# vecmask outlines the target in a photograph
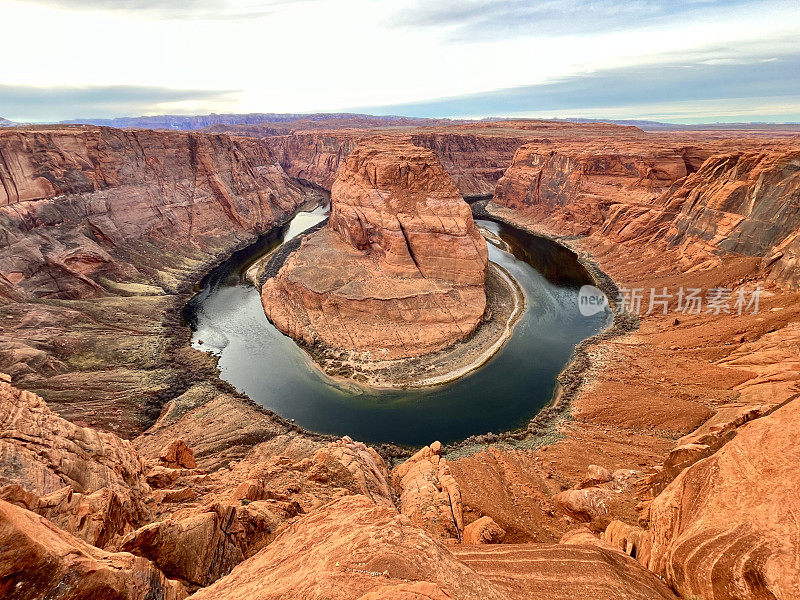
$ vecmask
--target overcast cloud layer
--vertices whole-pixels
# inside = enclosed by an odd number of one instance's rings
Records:
[[[677,63],[619,68],[588,74],[563,77],[553,82],[529,86],[523,86],[451,98],[381,107],[361,107],[361,111],[371,113],[427,117],[453,116],[458,117],[471,117],[487,115],[524,116],[539,116],[588,115],[624,118],[625,111],[633,118],[665,118],[679,122],[691,122],[693,113],[710,117],[707,106],[711,103],[719,118],[728,121],[743,118],[749,121],[762,120],[770,115],[762,112],[776,106],[788,106],[793,110],[767,119],[800,121],[800,53],[785,56],[765,58],[743,63]],[[729,115],[723,114],[731,107],[749,107]],[[754,106],[757,112],[749,114]]]
[[[148,111],[154,106],[188,101],[211,102],[219,102],[228,97],[231,92],[196,90],[178,90],[165,88],[142,86],[100,86],[78,87],[57,86],[49,87],[15,86],[0,85],[0,105],[4,114],[15,115],[26,115],[24,119],[32,121],[65,120],[73,118],[114,115],[139,115]]]
[[[419,116],[507,116],[641,118],[682,122],[747,120],[800,121],[800,11],[795,0],[628,0],[412,0],[403,4],[392,0],[193,0],[168,3],[152,0],[0,0],[5,25],[0,50],[6,58],[0,80],[0,116],[19,121],[49,121],[154,114],[205,114],[211,112],[301,112],[358,110]]]

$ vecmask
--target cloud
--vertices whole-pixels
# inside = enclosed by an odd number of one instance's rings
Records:
[[[171,109],[180,112],[188,112],[180,108],[181,104],[189,106],[212,106],[217,103],[227,102],[235,92],[230,90],[185,90],[146,86],[127,86],[45,87],[0,85],[0,116],[17,121],[54,121],[79,117],[102,118],[143,114],[161,110],[166,111]]]
[[[545,36],[597,33],[610,30],[632,29],[664,22],[675,22],[685,19],[692,20],[730,10],[734,7],[761,4],[764,11],[764,0],[675,0],[668,2],[661,0],[632,0],[623,2],[616,0],[444,0],[437,2],[426,0],[411,0],[388,21],[391,27],[450,29],[450,37],[458,41],[470,41],[532,35]],[[783,0],[776,0],[765,4],[784,5]]]
[[[777,100],[783,106],[794,107],[794,114],[800,114],[800,53],[735,62],[677,62],[668,64],[618,68],[559,78],[550,82],[414,103],[377,107],[359,107],[352,110],[367,112],[425,117],[460,117],[505,116],[540,113],[550,110],[553,116],[571,113],[570,117],[589,110],[608,112],[625,107],[630,114],[632,106],[642,108],[679,104],[689,113],[693,104],[708,106],[710,101],[716,101],[716,105],[724,107],[726,101],[747,99],[750,106],[775,104]]]
[[[182,0],[178,2],[164,2],[164,0],[27,0],[31,2],[59,9],[116,13],[131,13],[158,19],[188,19],[233,20],[249,19],[269,14],[286,6],[313,1],[314,0]]]

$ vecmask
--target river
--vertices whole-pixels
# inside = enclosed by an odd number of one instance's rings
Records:
[[[266,320],[257,289],[246,280],[245,271],[255,260],[327,217],[327,210],[321,207],[312,212],[300,213],[287,225],[273,230],[253,245],[233,255],[202,280],[199,291],[185,307],[184,316],[193,329],[191,343],[197,349],[215,354],[219,359],[220,376],[256,402],[311,431],[348,436],[369,443],[392,443],[415,446],[438,440],[449,444],[480,433],[508,431],[521,427],[552,399],[558,374],[569,363],[576,344],[608,327],[612,318],[608,310],[586,318],[577,309],[578,288],[592,279],[570,251],[554,242],[493,221],[475,220],[488,239],[489,259],[505,268],[519,283],[526,295],[527,307],[508,342],[491,360],[476,370],[450,383],[422,389],[400,390],[378,390],[334,382],[315,367],[307,354]]]

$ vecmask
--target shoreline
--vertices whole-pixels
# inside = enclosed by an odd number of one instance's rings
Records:
[[[588,382],[588,377],[592,369],[602,367],[602,360],[592,354],[593,350],[602,349],[604,341],[625,335],[639,328],[639,319],[632,314],[616,312],[617,284],[608,274],[603,271],[592,257],[570,244],[568,238],[533,229],[513,218],[513,211],[497,205],[488,206],[493,202],[489,199],[471,203],[472,215],[497,221],[532,235],[547,239],[562,246],[574,254],[593,280],[593,284],[607,296],[613,319],[604,330],[582,341],[576,345],[571,359],[557,376],[555,389],[551,400],[528,421],[527,425],[516,430],[472,436],[456,443],[447,445],[444,450],[445,454],[457,454],[459,458],[478,452],[488,444],[502,442],[513,444],[528,441],[535,441],[535,447],[547,443],[547,438],[558,434],[553,430],[559,421],[570,418],[569,408]]]
[[[602,347],[602,341],[625,334],[638,328],[638,323],[622,323],[619,314],[614,312],[612,321],[606,329],[576,345],[573,357],[559,374],[552,399],[521,428],[497,433],[490,432],[474,435],[455,443],[446,445],[444,452],[468,455],[490,444],[499,442],[516,443],[534,439],[536,446],[543,444],[550,435],[555,424],[566,416],[572,400],[581,391],[591,370],[598,366],[597,359],[590,354],[591,349]],[[495,220],[530,234],[551,240],[575,254],[579,261],[589,272],[596,286],[606,293],[613,306],[617,285],[589,256],[573,247],[566,238],[535,230],[505,215],[503,211],[487,210],[486,206],[492,200],[482,199],[471,204],[474,216]],[[290,430],[317,440],[330,440],[336,437],[308,430],[262,406],[244,394],[237,391],[217,373],[211,383],[231,394],[249,406],[256,408]],[[371,445],[386,459],[393,460],[410,456],[416,448],[385,443]],[[310,366],[331,380],[333,385],[363,385],[349,378],[325,373],[313,357],[308,348],[298,344],[307,356]],[[503,347],[505,339],[487,359],[474,366],[471,370],[480,368]],[[213,265],[190,286],[195,291],[201,280],[213,270]],[[270,259],[255,261],[263,267],[278,253],[277,249],[268,255]],[[257,284],[261,284],[266,277],[262,270]],[[435,384],[442,385],[458,377]],[[224,255],[231,256],[230,250]]]

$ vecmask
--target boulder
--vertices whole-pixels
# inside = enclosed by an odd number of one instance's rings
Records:
[[[464,527],[463,540],[463,544],[497,544],[501,543],[505,537],[506,533],[490,516],[484,516]]]
[[[608,482],[612,480],[612,475],[606,468],[596,465],[590,465],[587,470],[587,472],[579,487],[584,488],[596,486]]]
[[[571,517],[580,521],[591,522],[606,519],[611,513],[611,502],[615,499],[616,493],[606,488],[592,487],[583,489],[571,489],[555,494],[552,498],[553,503],[561,510]]]
[[[102,548],[117,547],[124,536],[137,526],[137,515],[132,514],[126,501],[110,488],[104,488],[91,494],[82,494],[74,491],[68,486],[60,490],[39,498],[34,512],[47,518],[58,527],[95,546]]]
[[[193,469],[197,468],[197,464],[195,460],[193,451],[186,444],[181,438],[172,442],[163,448],[159,456],[159,461],[162,466],[169,468],[176,468]]]

